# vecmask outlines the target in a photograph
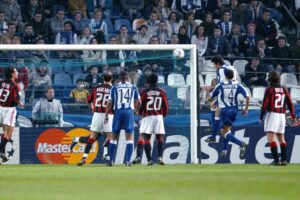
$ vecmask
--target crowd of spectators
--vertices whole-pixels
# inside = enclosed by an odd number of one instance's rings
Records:
[[[250,86],[254,84],[265,85],[265,77],[256,74],[273,70],[280,72],[300,72],[299,60],[295,62],[295,58],[300,58],[299,52],[300,40],[290,45],[286,37],[281,33],[280,26],[286,18],[281,6],[281,2],[286,4],[296,19],[300,20],[300,0],[263,0],[259,1],[255,0],[155,0],[151,1],[135,0],[115,0],[111,1],[105,0],[0,0],[0,44],[134,44],[196,44],[199,56],[204,56],[208,59],[215,55],[222,55],[232,62],[236,59],[246,59],[250,62],[246,67],[246,84]],[[143,78],[151,71],[163,74],[174,70],[183,71],[185,67],[177,63],[172,67],[172,62],[159,60],[139,61],[139,57],[143,58],[149,56],[154,58],[160,54],[156,51],[142,52],[132,51],[109,50],[105,51],[62,51],[57,53],[44,51],[0,51],[1,62],[17,62],[20,58],[38,62],[43,61],[50,63],[49,59],[53,58],[66,60],[75,59],[85,62],[81,71],[88,74],[85,80],[89,89],[98,82],[100,73],[104,70],[109,69],[116,73],[129,67],[140,71]],[[50,78],[42,73],[51,74],[51,70],[44,66],[38,66],[27,73],[29,77],[29,86],[39,87],[52,85]],[[116,26],[116,20],[124,19],[127,23]],[[139,84],[144,84],[142,79],[135,81]],[[126,64],[123,59],[131,59]],[[110,60],[119,60],[119,62],[110,62]]]

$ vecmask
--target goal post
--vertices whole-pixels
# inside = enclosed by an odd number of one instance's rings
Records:
[[[199,162],[197,154],[199,147],[197,147],[198,142],[197,133],[198,120],[197,109],[197,86],[198,88],[197,79],[197,54],[196,45],[136,45],[0,45],[0,51],[12,51],[10,50],[19,51],[71,51],[106,50],[120,50],[127,51],[125,50],[146,51],[152,50],[161,51],[171,51],[179,48],[184,50],[187,54],[189,62],[190,72],[189,70],[190,76],[190,162],[194,164],[200,163]]]

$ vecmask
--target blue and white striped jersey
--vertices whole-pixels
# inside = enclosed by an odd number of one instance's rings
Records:
[[[109,99],[112,101],[114,110],[125,109],[134,109],[134,104],[136,100],[140,99],[140,96],[137,87],[128,82],[121,82],[119,83],[118,83],[112,87],[110,97]]]
[[[215,88],[210,94],[210,97],[213,98],[217,96],[218,98],[218,105],[220,108],[231,107],[237,107],[238,105],[238,96],[239,94],[243,95],[244,98],[248,97],[249,95],[247,91],[242,85],[232,81],[224,81],[226,82],[219,83]]]
[[[225,72],[227,70],[232,70],[234,72],[234,76],[232,80],[236,82],[238,82],[238,75],[237,71],[234,66],[229,66],[224,64],[221,68],[216,71],[217,75],[217,82],[220,83],[224,82],[226,81]]]

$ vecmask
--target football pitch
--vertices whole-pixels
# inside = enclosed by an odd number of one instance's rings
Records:
[[[282,199],[287,200],[300,198],[300,165],[289,165],[286,167],[273,167],[266,165],[246,165],[219,164],[215,165],[185,165],[145,166],[141,165],[130,167],[119,166],[109,167],[102,165],[88,165],[81,167],[66,165],[0,165],[0,200],[16,200],[20,199],[37,200],[51,200],[100,199],[104,200],[117,199],[143,199],[155,200],[159,199],[168,200],[174,200],[178,199],[189,200],[195,199],[216,200],[273,200]]]

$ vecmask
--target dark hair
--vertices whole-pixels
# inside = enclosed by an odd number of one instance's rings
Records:
[[[158,75],[156,73],[152,73],[152,75],[151,73],[149,77],[148,75],[147,82],[151,87],[155,87],[157,85],[158,79]]]
[[[11,79],[12,77],[12,75],[15,71],[15,67],[10,66],[10,67],[5,68],[4,75],[7,80]]]
[[[109,82],[112,81],[113,76],[111,72],[109,71],[107,71],[103,73],[103,79],[105,82]]]
[[[81,78],[79,78],[76,80],[76,84],[80,82],[84,82],[85,81]]]
[[[128,73],[125,71],[121,71],[120,75],[120,79],[124,82],[128,79]]]
[[[224,61],[223,57],[221,55],[217,55],[213,57],[211,61],[213,62],[211,63],[223,65],[225,64]]]
[[[66,21],[65,20],[64,25],[68,24],[72,26],[71,27],[74,25],[70,22],[72,21]]]
[[[268,12],[266,13],[271,13],[270,9],[266,8],[267,9],[264,9],[263,13]]]
[[[27,23],[25,26],[25,28],[28,27],[32,27],[32,24],[31,23]]]
[[[278,37],[277,41],[281,40],[282,39],[286,41],[286,38],[283,36],[279,36],[281,37]]]
[[[269,73],[268,80],[271,87],[279,87],[280,85],[280,74],[275,71],[272,71]]]
[[[225,77],[230,80],[233,79],[234,75],[234,74],[233,70],[228,69],[226,70],[225,71]]]

